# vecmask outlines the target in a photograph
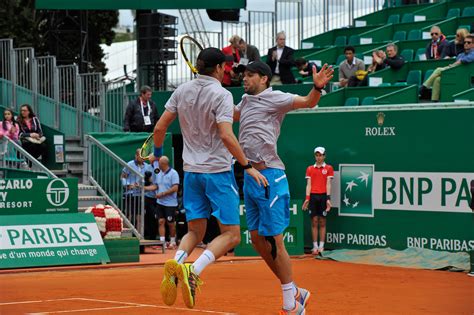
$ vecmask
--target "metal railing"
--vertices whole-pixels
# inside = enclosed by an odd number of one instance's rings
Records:
[[[25,150],[16,142],[12,140],[7,137],[3,137],[0,141],[0,163],[3,168],[16,169],[38,172],[44,173],[47,177],[52,178],[57,178],[57,176],[53,173],[40,162],[32,156]]]
[[[123,160],[92,136],[86,134],[85,141],[88,149],[88,179],[106,199],[108,203],[118,209],[125,225],[132,230],[132,232],[138,239],[143,239],[144,233],[144,216],[145,212],[144,205],[144,176],[132,168]],[[136,184],[133,188],[122,185],[121,175],[123,171],[136,179]]]

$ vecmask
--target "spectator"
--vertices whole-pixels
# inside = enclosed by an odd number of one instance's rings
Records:
[[[315,159],[315,164],[307,167],[306,174],[307,183],[306,188],[306,197],[302,207],[303,211],[309,209],[309,213],[311,217],[313,245],[312,254],[315,255],[324,251],[324,245],[326,234],[326,217],[331,208],[331,199],[330,197],[332,180],[334,176],[334,171],[332,166],[325,163],[325,147],[316,147],[314,151]],[[319,245],[318,242],[318,235],[319,237]]]
[[[155,125],[159,118],[158,110],[155,103],[151,100],[152,94],[152,89],[148,86],[143,86],[140,90],[140,96],[135,100],[130,102],[126,110],[124,121],[124,131],[129,132],[146,132],[151,133]]]
[[[449,48],[446,57],[457,57],[459,54],[464,52],[464,42],[465,38],[469,35],[468,29],[461,28],[456,31],[456,35],[455,39],[451,42],[449,44]]]
[[[293,57],[294,51],[292,48],[285,46],[286,36],[285,32],[281,31],[282,32],[277,33],[276,40],[276,45],[268,50],[266,62],[270,67],[272,71],[271,85],[292,84],[296,82],[291,69],[294,65],[294,61]]]
[[[395,44],[391,43],[387,45],[386,49],[386,53],[382,51],[380,54],[382,56],[377,55],[376,57],[376,61],[378,65],[382,65],[389,66],[391,69],[398,70],[404,65],[405,61],[402,56],[398,56],[398,48]]]
[[[1,139],[5,136],[12,140],[13,141],[18,142],[19,136],[19,127],[18,123],[14,120],[14,115],[12,110],[8,108],[4,110],[3,119],[2,123],[1,121],[0,132],[0,139]]]
[[[429,89],[432,88],[431,95],[431,100],[435,102],[439,101],[441,88],[440,84],[442,72],[453,67],[458,66],[462,64],[468,64],[474,61],[474,46],[473,42],[474,38],[474,35],[470,34],[465,38],[464,43],[464,52],[458,55],[455,62],[445,67],[440,67],[436,69],[432,74],[423,84],[420,90],[420,98],[429,99]]]
[[[356,71],[361,70],[365,70],[365,65],[363,61],[355,57],[355,50],[353,46],[348,46],[344,48],[344,53],[347,59],[340,63],[339,68],[339,86],[343,87],[347,86],[350,78],[355,75]]]
[[[234,61],[227,61],[225,65],[224,77],[221,84],[225,87],[240,86],[241,84],[241,75],[235,72],[235,67],[239,64],[240,60],[239,46],[240,38],[238,35],[233,35],[229,40],[230,45],[222,49],[222,52],[226,55],[232,56]]]
[[[368,86],[368,74],[373,73],[380,70],[385,68],[386,66],[387,65],[382,62],[381,62],[384,55],[383,51],[382,50],[379,50],[372,52],[372,62],[367,69],[367,71],[360,70],[356,71],[356,72],[355,76],[351,77],[348,84],[350,86]],[[377,62],[380,61],[380,64]]]
[[[248,44],[245,40],[241,38],[239,42],[239,50],[240,56],[241,58],[240,63],[245,65],[249,63],[250,62],[256,61],[260,61],[260,54],[258,48],[252,45]]]
[[[43,134],[40,121],[39,120],[34,113],[30,105],[25,104],[20,107],[20,114],[18,118],[18,123],[20,131],[19,135],[22,147],[32,156],[37,159],[40,157],[40,155],[43,160],[47,157],[45,156],[47,147],[45,142],[46,138]],[[29,160],[29,167],[32,167],[32,162]]]
[[[427,59],[441,59],[446,57],[449,51],[449,43],[446,39],[446,36],[441,33],[441,29],[437,26],[433,26],[430,31],[431,36],[431,40],[428,44],[426,48],[425,54]]]
[[[137,149],[135,153],[135,158],[127,163],[129,168],[123,168],[121,176],[123,188],[124,188],[123,205],[124,211],[125,209],[125,214],[129,220],[134,226],[138,227],[141,222],[141,204],[140,200],[141,194],[141,186],[142,184],[139,176],[134,173],[130,171],[130,168],[141,174],[144,176],[146,171],[149,170],[148,164],[140,157],[140,149]]]
[[[160,240],[164,242],[165,240],[165,222],[167,223],[169,230],[170,238],[170,242],[167,249],[177,249],[176,238],[176,226],[175,222],[178,209],[178,203],[177,194],[180,182],[178,172],[170,167],[168,157],[162,156],[159,160],[159,167],[161,171],[156,175],[155,182],[158,190],[156,195],[157,201],[157,211],[159,222],[159,230]]]
[[[303,77],[313,76],[312,75],[312,70],[313,66],[315,66],[318,72],[321,69],[314,63],[308,61],[304,58],[298,58],[295,60],[295,64],[299,71],[299,74]]]

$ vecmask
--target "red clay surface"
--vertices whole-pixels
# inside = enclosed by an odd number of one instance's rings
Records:
[[[163,266],[126,267],[111,269],[89,269],[74,271],[52,271],[4,274],[0,275],[0,314],[102,314],[223,314],[227,313],[242,314],[277,314],[281,304],[281,286],[262,261],[222,262],[209,266],[201,276],[205,283],[197,297],[196,307],[192,311],[185,308],[179,291],[177,303],[172,307],[164,306],[159,293],[159,286],[163,273]],[[307,308],[307,314],[474,314],[474,279],[463,273],[409,269],[323,261],[307,258],[293,260],[294,276],[296,283],[314,293]]]

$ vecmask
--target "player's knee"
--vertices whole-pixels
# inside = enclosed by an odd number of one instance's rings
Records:
[[[159,225],[162,226],[164,225],[166,221],[165,220],[164,218],[160,218],[159,221]]]
[[[240,233],[237,233],[233,232],[232,235],[231,239],[232,247],[235,247],[239,245],[241,241],[241,237]]]
[[[322,228],[326,227],[326,219],[321,217],[319,220],[319,226]]]

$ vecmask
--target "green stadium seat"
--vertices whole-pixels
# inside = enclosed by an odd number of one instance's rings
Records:
[[[355,57],[363,61],[364,59],[364,55],[361,53],[357,53],[356,52]]]
[[[474,16],[474,7],[467,7],[463,9],[462,15],[463,17]]]
[[[429,78],[434,71],[434,69],[429,69],[427,70],[426,70],[423,81],[424,82]]]
[[[451,8],[450,10],[449,8],[446,18],[448,19],[454,17],[459,17],[461,12],[459,8]]]
[[[400,21],[400,16],[397,14],[394,14],[390,15],[387,21],[387,24],[398,24]]]
[[[344,104],[344,106],[358,106],[359,104],[359,98],[357,97],[351,97],[347,98]]]
[[[399,31],[395,32],[395,33],[393,37],[393,41],[402,41],[406,40],[406,31]]]
[[[459,29],[462,28],[467,29],[470,33],[471,29],[471,26],[469,25],[461,25],[457,28]]]
[[[406,49],[402,50],[400,55],[405,59],[405,62],[408,62],[413,61],[413,56],[414,52],[413,49]]]
[[[375,104],[374,99],[375,101],[375,97],[369,96],[364,98],[363,99],[361,103],[361,105],[373,105]]]
[[[337,36],[334,43],[335,46],[344,46],[346,45],[347,37],[345,36]]]
[[[407,82],[396,82],[392,85],[395,86],[407,86]]]
[[[348,45],[359,45],[360,43],[360,36],[358,35],[351,35],[349,38]]]
[[[345,55],[343,54],[341,55],[339,55],[336,62],[336,65],[338,65],[345,60]]]
[[[420,55],[423,55],[424,57],[425,53],[425,48],[421,48],[417,49],[414,60],[417,61],[423,60],[421,59],[420,60]],[[424,60],[426,59],[422,59]]]
[[[422,33],[420,29],[412,29],[414,30],[410,30],[410,32],[408,34],[407,40],[418,40],[422,38]]]
[[[422,74],[421,70],[410,70],[408,74],[406,83],[409,85],[415,84],[419,86],[422,84],[421,80],[422,78]]]
[[[385,82],[386,83],[382,83],[377,86],[379,87],[387,87],[391,86],[391,83]]]
[[[414,22],[414,14],[412,13],[406,13],[402,15],[401,23],[405,23]]]

